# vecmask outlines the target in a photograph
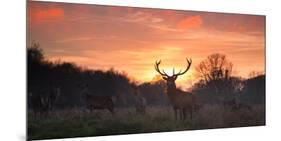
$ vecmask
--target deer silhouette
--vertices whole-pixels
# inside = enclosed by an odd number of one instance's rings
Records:
[[[57,101],[59,96],[60,96],[61,90],[59,87],[50,87],[50,89],[38,88],[38,90],[30,92],[28,92],[28,103],[32,108],[34,112],[35,115],[46,115],[55,108],[54,107],[54,106]]]
[[[167,86],[167,95],[172,106],[174,111],[175,118],[177,121],[177,113],[179,113],[179,116],[180,120],[185,120],[188,111],[190,115],[191,120],[192,119],[192,115],[193,107],[195,102],[195,98],[192,93],[186,92],[176,88],[176,86],[175,82],[178,76],[185,74],[189,69],[193,60],[186,59],[188,64],[186,68],[183,72],[181,71],[175,74],[175,71],[173,67],[173,75],[171,76],[168,75],[164,70],[160,71],[159,66],[161,62],[161,59],[160,61],[156,61],[155,65],[155,69],[162,77],[166,82]]]
[[[146,100],[141,94],[138,87],[136,86],[133,87],[134,91],[133,89],[134,92],[135,106],[135,108],[137,113],[143,115],[146,113]]]
[[[81,92],[80,91],[82,98],[83,96],[85,101],[86,107],[86,108],[92,112],[94,110],[96,110],[101,109],[99,110],[107,109],[113,116],[114,112],[114,106],[113,101],[111,96],[103,96],[93,95],[93,94],[89,92],[88,87],[88,85],[85,85]]]

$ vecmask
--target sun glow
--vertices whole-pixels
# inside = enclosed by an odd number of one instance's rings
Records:
[[[156,60],[161,60],[160,71],[164,70],[167,74],[172,76],[174,67],[175,73],[185,69],[186,65],[186,57],[193,60],[190,70],[183,75],[179,76],[176,82],[177,86],[187,88],[191,86],[198,79],[195,75],[195,67],[210,54],[219,53],[226,55],[230,61],[234,64],[234,70],[238,76],[246,77],[251,71],[265,71],[264,53],[265,49],[265,25],[265,16],[260,16],[227,14],[212,13],[180,11],[172,11],[168,12],[151,9],[133,9],[122,7],[104,7],[85,5],[81,5],[78,7],[72,7],[66,4],[59,4],[46,6],[44,3],[36,2],[29,2],[28,19],[29,30],[28,39],[29,43],[35,40],[39,42],[48,59],[53,60],[59,60],[73,62],[78,65],[96,70],[108,70],[112,68],[120,72],[126,72],[130,78],[134,79],[141,82],[148,82],[162,79],[153,67]],[[223,23],[218,19],[224,19]]]

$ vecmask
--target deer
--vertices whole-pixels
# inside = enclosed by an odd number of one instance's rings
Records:
[[[36,115],[40,115],[47,114],[51,111],[52,111],[56,101],[57,101],[61,93],[61,89],[58,87],[54,87],[47,90],[38,90],[34,92],[28,92],[28,102],[33,110],[34,114]]]
[[[146,100],[141,94],[137,86],[134,86],[133,89],[134,93],[133,91],[134,94],[135,104],[136,113],[143,115],[146,113],[146,107],[145,109],[146,105]]]
[[[235,99],[230,99],[232,100],[225,101],[223,102],[223,106],[226,107],[227,107],[233,112],[240,110],[244,110],[253,111],[252,107],[250,105],[243,103],[239,102],[239,100]]]
[[[81,92],[81,96],[84,97],[85,102],[86,106],[87,109],[91,112],[96,109],[98,110],[98,109],[102,110],[107,109],[113,116],[114,112],[114,106],[113,101],[111,96],[99,96],[91,94],[88,89],[88,85],[85,85],[82,91]]]
[[[182,90],[177,88],[175,82],[178,77],[179,76],[184,74],[189,70],[192,63],[192,60],[190,59],[186,59],[187,61],[187,66],[185,70],[183,71],[180,70],[178,73],[175,73],[175,69],[173,67],[173,72],[172,76],[168,75],[164,70],[160,71],[159,66],[161,62],[161,60],[155,62],[155,66],[154,64],[155,69],[162,77],[166,82],[167,86],[167,95],[170,102],[172,106],[174,111],[175,118],[177,121],[177,116],[179,112],[179,116],[180,120],[185,120],[187,112],[188,111],[190,115],[190,119],[192,120],[192,113],[195,102],[195,98],[193,94],[189,92],[182,91]]]

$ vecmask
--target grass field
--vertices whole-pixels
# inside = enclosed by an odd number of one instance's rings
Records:
[[[28,113],[28,133],[29,139],[40,139],[63,138],[73,137],[94,136],[125,134],[137,133],[158,132],[186,130],[199,129],[222,128],[228,127],[251,126],[265,125],[265,110],[264,106],[258,105],[252,106],[252,110],[250,111],[246,109],[240,109],[236,111],[232,111],[226,107],[224,107],[217,105],[206,105],[194,113],[193,119],[187,119],[184,121],[176,121],[174,118],[173,112],[171,107],[148,107],[145,115],[140,115],[136,113],[134,108],[124,108],[116,109],[116,113],[112,115],[107,111],[103,110],[90,113],[88,111],[84,111],[80,109],[76,109],[56,111],[50,113],[44,116],[36,116],[31,112]]]

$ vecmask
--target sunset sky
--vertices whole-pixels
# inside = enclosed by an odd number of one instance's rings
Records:
[[[252,71],[260,71],[264,72],[265,68],[264,54],[265,50],[265,16],[214,13],[155,9],[88,5],[82,5],[62,3],[36,2],[28,2],[28,45],[33,41],[39,42],[47,58],[53,60],[60,60],[73,62],[81,66],[93,69],[100,69],[107,70],[111,68],[120,71],[125,71],[131,77],[141,82],[150,81],[154,78],[157,73],[154,69],[154,61],[162,59],[161,67],[171,74],[173,66],[177,70],[184,69],[186,65],[185,57],[192,58],[193,63],[189,72],[179,78],[177,82],[179,86],[184,83],[192,84],[195,80],[194,76],[195,68],[199,63],[209,55],[213,53],[223,53],[234,65],[234,69],[235,75],[239,75],[245,77]]]

